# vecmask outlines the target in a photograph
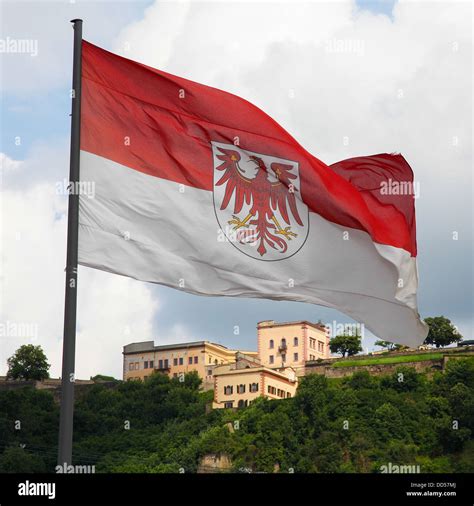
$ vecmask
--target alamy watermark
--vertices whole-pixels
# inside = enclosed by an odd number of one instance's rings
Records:
[[[415,199],[419,198],[420,194],[420,185],[419,181],[399,181],[388,179],[387,181],[383,181],[380,186],[380,195],[413,195]]]
[[[15,337],[37,339],[38,335],[38,324],[29,322],[13,322],[8,320],[6,321],[0,322],[0,338],[5,337]]]
[[[325,324],[326,332],[330,338],[340,335],[357,336],[364,337],[365,329],[364,324],[358,323],[343,323],[333,320],[333,322]]]
[[[62,179],[64,180],[56,182],[56,195],[83,195],[89,198],[95,198],[95,181],[83,181],[71,182],[66,179]]]
[[[63,464],[58,464],[55,468],[55,472],[58,474],[91,474],[95,473],[95,465],[74,465],[65,463]]]
[[[0,53],[17,54],[30,54],[30,56],[36,57],[38,54],[38,39],[16,39],[8,36],[5,38],[0,38]]]
[[[388,474],[402,474],[421,473],[420,465],[410,464],[412,465],[403,465],[393,464],[389,461],[386,465],[382,465],[380,468],[381,473]]]
[[[365,44],[364,40],[358,39],[338,39],[335,38],[331,39],[327,39],[325,42],[325,51],[328,53],[346,53],[355,54],[359,56],[363,55],[365,51]]]

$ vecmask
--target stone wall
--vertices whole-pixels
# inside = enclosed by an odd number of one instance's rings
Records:
[[[385,364],[379,364],[342,367],[333,367],[333,363],[348,360],[353,361],[360,360],[364,360],[371,358],[393,357],[403,355],[414,354],[414,352],[400,352],[387,355],[379,355],[371,356],[363,355],[356,357],[351,357],[344,359],[330,359],[306,363],[305,370],[305,374],[322,374],[329,378],[339,378],[349,376],[357,372],[366,371],[375,376],[388,375],[396,371],[397,368],[401,366],[413,367],[418,372],[423,372],[430,375],[437,371],[442,371],[446,368],[446,363],[450,360],[470,357],[474,357],[474,347],[464,349],[454,348],[451,350],[442,350],[430,349],[424,353],[442,352],[443,355],[441,359]],[[423,354],[423,352],[416,352],[416,354]]]
[[[229,456],[225,454],[207,454],[202,457],[198,466],[197,473],[205,474],[206,473],[217,473],[228,472],[232,469],[232,464],[231,460]]]
[[[413,367],[418,372],[425,372],[432,375],[435,371],[443,370],[443,358],[436,360],[431,360],[414,362],[410,362],[390,364],[381,364],[354,366],[342,367],[334,367],[330,364],[315,364],[307,365],[305,369],[305,374],[322,374],[329,378],[340,378],[352,375],[357,372],[366,371],[375,376],[388,375],[396,371],[397,368],[401,366]]]
[[[5,376],[0,376],[0,391],[7,391],[16,390],[27,387],[39,390],[46,390],[52,393],[55,401],[59,403],[61,396],[61,380],[53,378],[42,381],[30,380],[27,381],[23,380],[7,380]],[[91,380],[76,380],[74,392],[76,401],[82,396],[93,386],[97,384],[103,385],[107,388],[114,388],[119,382],[95,382]]]

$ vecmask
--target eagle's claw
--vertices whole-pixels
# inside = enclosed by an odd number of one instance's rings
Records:
[[[233,219],[228,221],[229,226],[230,225],[234,225],[234,230],[244,227],[248,228],[249,227],[249,223],[248,225],[244,219],[244,221],[240,220],[238,216],[234,215],[233,214]]]
[[[284,229],[277,230],[276,233],[282,235],[288,239],[289,240],[291,240],[292,237],[297,237],[297,234],[291,231],[291,226],[290,228],[289,226]]]

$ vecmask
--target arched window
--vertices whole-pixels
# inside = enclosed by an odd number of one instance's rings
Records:
[[[272,349],[274,348],[274,341],[272,338],[269,342],[269,348]]]

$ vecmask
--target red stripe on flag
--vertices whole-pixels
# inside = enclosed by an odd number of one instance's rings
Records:
[[[265,113],[244,99],[223,91],[177,77],[116,55],[84,41],[82,55],[82,110],[81,149],[106,158],[143,173],[208,191],[213,191],[213,163],[211,141],[233,144],[238,137],[239,148],[297,161],[300,168],[301,190],[302,199],[310,210],[337,224],[366,231],[375,242],[405,249],[415,257],[414,223],[407,222],[406,216],[395,206],[380,199],[369,199],[352,183],[302,148],[294,138]],[[410,169],[406,177],[413,177]]]

